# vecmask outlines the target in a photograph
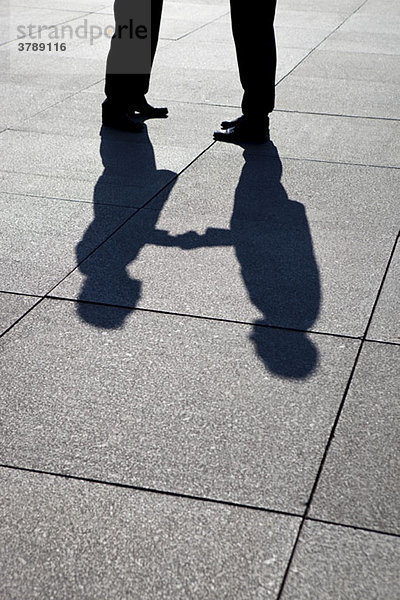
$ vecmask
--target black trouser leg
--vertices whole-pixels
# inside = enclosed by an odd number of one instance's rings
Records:
[[[117,105],[124,106],[140,102],[148,91],[149,87],[151,69],[158,42],[163,0],[115,0],[114,8],[115,22],[115,33],[123,32],[120,39],[113,37],[107,61],[106,73],[105,92],[107,100]],[[128,34],[128,29],[132,21],[134,30],[140,24],[140,12],[134,4],[138,2],[151,2],[151,21],[149,34],[150,38],[149,42],[143,42],[143,50],[146,54],[143,58],[142,64],[146,64],[145,72],[138,72],[137,64],[141,62],[134,53],[138,46],[137,40],[132,40]]]
[[[236,49],[240,78],[244,93],[242,103],[243,114],[251,120],[266,119],[269,113],[273,110],[275,102],[276,48],[273,22],[276,8],[276,0],[263,0],[259,2],[247,3],[243,0],[231,0],[231,8],[232,28]]]

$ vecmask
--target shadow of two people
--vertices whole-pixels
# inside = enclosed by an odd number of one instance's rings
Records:
[[[282,164],[276,147],[270,144],[267,157],[264,149],[249,146],[244,149],[244,161],[235,193],[230,229],[209,228],[202,236],[193,231],[174,236],[156,227],[158,219],[172,189],[176,173],[164,170],[157,170],[153,148],[146,131],[137,137],[102,128],[100,149],[104,170],[94,189],[94,219],[77,248],[77,258],[80,270],[86,277],[80,293],[80,300],[98,299],[101,290],[114,289],[115,295],[129,300],[120,303],[128,307],[126,311],[104,306],[101,310],[89,302],[78,303],[78,315],[86,322],[101,329],[116,329],[122,327],[127,315],[136,307],[141,296],[141,281],[130,277],[126,268],[137,258],[144,245],[174,246],[187,251],[202,247],[233,246],[241,268],[241,274],[250,299],[263,316],[255,321],[251,337],[258,355],[270,372],[286,378],[301,379],[310,375],[315,369],[318,362],[318,351],[307,334],[319,313],[320,299],[320,279],[304,205],[296,201],[290,200],[281,182]],[[162,196],[163,201],[146,215],[147,226],[145,234],[132,235],[132,230],[125,227],[126,236],[103,261],[85,260],[90,242],[99,232],[104,231],[104,204],[127,205],[127,195],[134,196],[130,206],[135,205],[135,197],[143,189],[149,198],[168,183],[172,182]]]

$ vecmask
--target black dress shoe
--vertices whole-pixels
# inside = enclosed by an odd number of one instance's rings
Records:
[[[269,129],[268,126],[250,126],[242,121],[236,126],[214,132],[214,141],[221,141],[231,143],[265,143],[270,141]]]
[[[136,119],[134,113],[129,108],[118,108],[113,106],[106,102],[102,106],[102,122],[104,126],[132,133],[139,133],[144,129],[144,125]]]
[[[148,103],[144,97],[140,102],[136,103],[130,105],[130,109],[136,113],[138,117],[147,118],[166,118],[168,115],[168,108],[164,107],[154,107]]]

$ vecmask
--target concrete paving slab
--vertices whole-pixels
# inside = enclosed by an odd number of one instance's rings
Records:
[[[55,55],[41,55],[31,52],[29,59],[21,56],[14,68],[12,56],[11,63],[12,73],[5,78],[7,83],[22,85],[24,84],[39,89],[53,88],[75,92],[82,90],[98,82],[104,78],[104,67],[105,61],[100,58],[92,59],[84,57],[84,48],[75,54]],[[17,51],[13,44],[9,46],[12,53]]]
[[[94,186],[92,181],[72,180],[66,177],[62,178],[58,177],[54,178],[43,175],[36,175],[24,173],[0,172],[0,192],[13,193],[17,195],[31,195],[39,197],[43,197],[52,198],[92,202],[94,195]],[[104,204],[108,203],[104,197]],[[122,196],[126,199],[127,193]]]
[[[363,531],[323,524],[307,522],[303,530],[282,596],[282,600],[310,600],[318,597],[318,600],[387,600],[397,600],[399,579],[397,566],[400,560],[400,543],[398,538]]]
[[[170,51],[185,40],[189,45],[191,38],[189,37],[171,44],[160,52],[152,73],[152,95],[156,98],[167,98],[174,101],[240,106],[242,92],[235,62],[234,48],[227,44],[227,51],[223,54],[224,58],[221,62],[231,66],[226,69],[218,68],[216,63],[213,69],[208,68],[208,63],[206,59],[201,60],[201,54],[197,55],[204,66],[197,68],[193,66],[184,70],[177,70],[175,66],[171,66],[171,59],[163,63],[160,59],[164,51]],[[303,48],[281,48],[277,74],[277,82],[288,73],[307,55],[308,50]],[[210,57],[215,57],[214,44],[205,42],[208,46]]]
[[[196,22],[200,25],[205,24],[227,13],[229,9],[226,5],[226,3],[220,0],[215,0],[211,2],[185,1],[167,0],[165,3],[165,12],[163,12],[163,17],[177,21],[184,21],[189,19]]]
[[[294,8],[293,2],[290,3],[290,7],[285,8],[285,4],[280,2],[277,6],[275,21],[275,25],[278,27],[282,26],[294,28],[302,28],[307,30],[312,29],[319,29],[323,28],[327,33],[332,31],[341,25],[347,15],[347,10],[342,9],[337,3],[333,4],[333,11],[328,11],[321,7],[320,3],[316,4],[312,7],[306,8],[297,3]]]
[[[279,51],[279,59],[281,59],[280,52],[282,48],[305,48],[310,49],[314,47],[330,33],[329,29],[322,26],[318,28],[313,27],[311,23],[308,28],[298,25],[287,25],[282,18],[282,25],[276,24],[275,29],[277,44]],[[223,19],[219,19],[215,22],[213,22],[191,33],[187,39],[193,43],[198,42],[211,42],[214,44],[230,44],[234,53],[232,30],[230,20]]]
[[[193,32],[204,26],[209,22],[214,21],[227,12],[228,7],[224,4],[208,4],[172,2],[166,2],[161,25],[160,37],[168,39],[178,39],[184,36],[188,36]]]
[[[318,49],[309,55],[305,61],[300,65],[289,79],[296,77],[323,79],[327,80],[331,79],[335,82],[338,80],[345,80],[349,82],[363,82],[400,83],[400,70],[398,67],[399,62],[397,57],[393,55],[367,54],[360,52],[329,51]]]
[[[271,217],[264,199],[278,193],[283,186],[289,198],[307,204],[307,213],[312,215],[318,222],[340,220],[358,227],[368,226],[390,228],[396,233],[399,224],[396,212],[400,174],[398,169],[375,168],[353,165],[283,158],[280,146],[270,144],[257,146],[249,144],[242,147],[231,144],[215,144],[180,176],[172,192],[167,189],[156,197],[147,208],[161,209],[165,203],[164,195],[168,195],[167,207],[173,211],[200,216],[217,215],[229,219],[232,215],[234,196],[245,165],[254,176],[245,183],[249,189],[251,200],[241,206],[235,207],[235,217],[250,220],[267,220]]]
[[[282,157],[302,158],[314,160],[381,166],[400,167],[400,122],[375,119],[351,118],[312,114],[291,113],[278,111],[272,114],[271,123],[271,136]],[[278,85],[278,98],[280,94]],[[279,101],[277,106],[279,110]]]
[[[343,79],[325,79],[318,77],[306,77],[297,73],[288,78],[278,87],[277,104],[281,109],[351,116],[358,116],[393,119],[400,119],[400,110],[398,100],[399,83],[385,83],[373,81],[354,81]]]
[[[360,52],[376,54],[400,55],[400,33],[388,33],[361,31],[342,31],[339,29],[326,40],[320,48],[328,51]]]
[[[335,13],[340,12],[345,15],[349,15],[360,7],[360,0],[337,0],[333,3],[328,0],[320,0],[318,3],[318,12],[328,13],[332,12]],[[306,11],[315,12],[316,8],[316,4],[314,0],[296,0],[295,9],[299,11]],[[280,0],[279,5],[280,10],[294,10],[294,5],[293,0]]]
[[[396,16],[400,16],[400,7],[397,0],[369,0],[365,3],[359,8],[358,14],[362,15],[367,14],[376,15],[379,19],[384,14]]]
[[[150,600],[157,598],[196,598],[205,600],[227,598],[275,598],[296,535],[299,519],[236,507],[219,505],[120,488],[35,474],[19,473],[1,468],[1,536],[3,541],[2,570],[0,593],[9,600],[30,600],[54,597],[64,600],[140,598]]]
[[[302,513],[304,509],[358,346],[357,341],[260,328],[108,307],[49,300],[33,311],[3,339],[3,360],[1,462],[165,490]],[[140,295],[140,282],[131,279],[131,286]]]
[[[400,251],[398,247],[392,260],[373,318],[368,333],[368,338],[376,340],[385,341],[393,343],[400,343],[400,292],[399,288],[400,276]]]
[[[58,287],[55,293],[63,297],[199,315],[208,317],[261,322],[269,325],[358,336],[363,334],[378,291],[397,230],[393,217],[393,209],[397,202],[398,170],[369,170],[365,168],[296,161],[284,161],[283,177],[281,161],[254,154],[242,156],[242,149],[234,146],[215,146],[185,172],[172,189],[168,188],[148,206],[151,210],[141,211],[133,219]],[[141,297],[133,296],[125,278],[112,276],[123,268],[142,282]]]
[[[371,7],[371,2],[367,2],[341,26],[341,32],[366,32],[387,34],[390,33],[398,34],[400,27],[400,11],[395,9],[395,5],[388,7],[386,1],[383,9],[382,1],[379,12],[372,11],[370,12],[366,10]]]
[[[178,63],[180,71],[186,74],[188,70],[205,71],[208,73],[214,71],[235,71],[237,68],[237,62],[234,48],[231,43],[227,43],[225,48],[220,42],[218,54],[215,50],[213,39],[193,44],[190,36],[163,48],[157,57],[156,67],[159,72],[167,67],[176,69]]]
[[[375,343],[366,343],[363,349],[338,427],[316,493],[311,509],[311,516],[337,522],[364,527],[387,532],[400,533],[399,523],[400,509],[398,500],[400,475],[399,444],[399,422],[400,348],[395,345],[387,345]]]
[[[313,49],[322,42],[330,32],[322,28],[318,29],[315,28],[309,29],[297,27],[288,27],[281,25],[283,26],[276,26],[275,29],[276,42],[279,54],[279,59],[280,61],[281,49],[288,47],[293,47],[304,48],[309,50]]]
[[[227,12],[228,6],[223,2],[214,1],[206,2],[200,2],[196,0],[196,2],[178,2],[170,1],[164,2],[160,33],[160,41],[167,40],[179,40],[180,38],[188,36],[200,29],[215,21],[219,22],[219,18]],[[98,12],[112,18],[113,12],[113,5],[110,6]],[[158,53],[162,44],[158,46]]]
[[[37,88],[21,85],[9,83],[3,83],[2,88],[4,92],[0,100],[0,128],[9,128],[16,127],[20,124],[27,118],[55,104],[69,95],[70,92],[58,89],[48,89],[39,94]],[[14,102],[10,101],[11,98],[15,98]]]
[[[376,119],[358,119],[316,114],[301,114],[294,112],[280,111],[278,102],[277,111],[271,116],[271,133],[273,141],[279,148],[281,156],[286,157],[370,165],[400,167],[400,123]],[[184,159],[185,150],[181,145],[192,146],[199,137],[199,151],[204,149],[204,143],[208,136],[212,142],[212,131],[219,126],[221,120],[240,114],[240,109],[221,106],[214,111],[200,105],[190,108],[185,108],[174,101],[165,101],[166,96],[160,96],[163,102],[171,104],[171,117],[166,120],[147,122],[149,136],[162,134],[167,139],[178,134],[175,128],[179,127],[179,146],[157,146],[156,151],[157,166],[174,170],[181,169],[196,156],[191,153]],[[71,141],[65,142],[63,138],[57,136],[43,137],[33,134],[8,132],[2,135],[2,140],[10,146],[11,152],[18,152],[21,144],[35,147],[34,157],[29,157],[29,164],[35,164],[35,174],[41,174],[42,166],[38,167],[37,163],[43,151],[38,148],[63,144],[67,147],[71,144],[79,145],[79,149],[70,153],[78,160],[86,146],[92,145],[94,141],[88,140],[84,143]],[[102,98],[101,94],[104,82],[85,91],[83,95],[95,93],[97,98],[95,102],[83,98],[76,101],[86,107],[91,123],[88,127],[93,131],[93,114]],[[65,169],[54,165],[54,158],[45,160],[46,165],[53,167],[52,173],[60,177],[66,171],[78,172],[81,167],[65,163]],[[71,120],[77,105],[74,100],[68,100],[64,111],[69,112],[71,106]],[[95,150],[88,149],[85,154],[93,164],[98,164]],[[193,124],[193,131],[188,133],[193,112],[198,111],[198,125]],[[130,143],[140,142],[140,135],[129,135]],[[71,132],[76,133],[79,123],[71,123]],[[50,125],[43,127],[53,130],[51,112],[49,112]],[[152,101],[157,101],[157,96],[154,92],[151,97]],[[41,123],[39,115],[32,123]],[[88,171],[87,158],[82,162]],[[265,146],[265,153],[270,154],[269,146]],[[237,96],[238,88],[234,85]],[[177,160],[181,155],[183,160]],[[278,85],[278,99],[280,94]],[[208,94],[208,101],[212,97]]]
[[[149,119],[145,122],[148,136],[151,143],[155,148],[172,146],[193,147],[199,151],[206,148],[212,141],[212,134],[221,117],[221,108],[207,105],[202,106],[168,101],[169,115],[167,119]],[[54,134],[79,136],[84,138],[91,137],[98,139],[101,116],[101,104],[104,99],[104,94],[82,92],[24,122],[20,127],[27,130]],[[128,144],[143,144],[143,135],[120,135],[115,138],[126,139],[126,154],[131,153]],[[238,112],[234,109],[227,109],[226,114],[234,118]]]
[[[2,333],[11,326],[31,308],[39,299],[26,296],[1,293],[0,291],[0,334]]]
[[[103,129],[98,137],[108,39],[102,38],[91,45],[80,39],[63,58],[26,53],[19,69],[8,67],[10,42],[0,48],[0,83],[8,84],[6,103],[0,115],[0,140],[5,142],[0,175],[1,200],[4,223],[6,290],[0,292],[4,328],[15,322],[2,338],[0,462],[60,473],[58,477],[0,469],[2,560],[0,595],[11,599],[62,598],[266,598],[275,600],[297,531],[299,516],[303,516],[361,341],[347,337],[364,335],[396,236],[400,142],[397,102],[400,6],[392,0],[279,0],[277,9],[278,69],[278,108],[272,116],[271,131],[283,165],[283,175],[272,145],[239,147],[209,143],[220,120],[238,115],[242,92],[238,76],[227,0],[164,0],[162,39],[156,57],[149,101],[171,107],[170,119],[149,122],[143,135],[133,137]],[[381,341],[366,342],[315,497],[317,510],[307,519],[284,592],[294,599],[337,600],[390,598],[396,588],[398,549],[387,543],[398,531],[397,383],[397,253],[376,308],[370,331]],[[61,8],[48,0],[10,0],[21,6],[14,13],[58,19],[62,11],[69,23],[112,23],[112,0],[73,0]],[[55,292],[61,295],[32,306],[26,296],[9,293],[21,282],[41,294],[76,266],[75,273]],[[111,231],[117,214],[129,215],[146,206],[88,261],[87,253]],[[110,486],[66,480],[62,473],[109,481]],[[146,493],[121,488],[112,482],[154,488]],[[285,511],[275,519],[250,506]],[[241,508],[202,501],[208,498],[243,504]],[[2,2],[0,35],[9,21]],[[382,533],[353,532],[354,524]],[[106,301],[125,303],[129,308],[103,305]]]
[[[226,6],[224,0],[192,0],[192,5],[194,2],[198,5],[207,5],[218,6],[216,5],[222,6],[220,5]],[[166,2],[186,6],[187,3],[186,0],[166,0]]]
[[[2,260],[1,267],[1,281],[2,291],[10,291],[35,294],[44,294],[75,266],[76,262],[74,247],[90,223],[92,214],[92,205],[51,199],[16,196],[2,193],[0,200],[4,230],[1,243]],[[99,206],[98,211],[104,217],[102,226],[93,225],[85,236],[85,241],[80,247],[80,252],[87,255],[119,225],[132,211],[128,209]]]
[[[282,109],[313,112],[399,119],[400,115],[397,94],[400,81],[400,70],[398,66],[398,57],[359,53],[353,53],[316,50],[287,78],[277,87],[277,105]]]
[[[1,134],[1,140],[8,149],[3,158],[2,167],[4,171],[19,172],[64,180],[69,178],[75,182],[90,182],[95,190],[97,203],[110,203],[140,206],[155,194],[202,151],[203,147],[159,146],[155,151],[150,141],[146,130],[142,133],[134,135],[105,128],[98,138],[80,138],[73,136],[20,131],[6,131]],[[134,200],[126,194],[126,187],[135,190]],[[100,194],[100,187],[106,187]],[[107,186],[112,186],[111,193]],[[119,191],[122,187],[123,193]]]
[[[85,8],[81,5],[76,4],[76,9],[64,10],[69,7],[59,5],[58,7],[40,5],[40,1],[36,6],[28,2],[13,0],[8,0],[2,5],[1,14],[2,19],[0,31],[1,32],[0,45],[7,44],[11,41],[20,38],[20,41],[37,41],[24,36],[28,35],[30,31],[35,35],[37,31],[35,25],[47,26],[51,26],[69,22],[81,16],[85,15]],[[30,25],[35,26],[29,30]]]
[[[74,10],[95,11],[100,10],[111,4],[108,0],[69,0],[68,5],[68,10]],[[45,9],[43,8],[54,10],[54,4],[53,0],[10,0],[12,6],[17,6],[19,5],[31,8],[38,8]]]

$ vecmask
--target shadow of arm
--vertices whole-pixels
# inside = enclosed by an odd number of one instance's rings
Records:
[[[227,229],[208,228],[204,234],[199,234],[195,231],[191,231],[181,234],[175,236],[164,230],[156,230],[153,238],[150,243],[155,245],[175,247],[178,247],[182,249],[193,249],[203,247],[226,246],[232,246],[232,238],[231,231]]]

